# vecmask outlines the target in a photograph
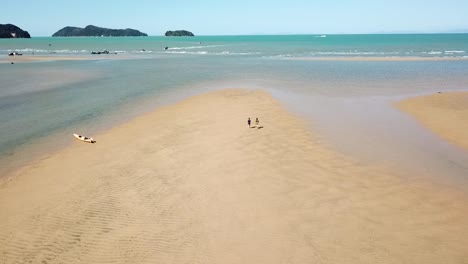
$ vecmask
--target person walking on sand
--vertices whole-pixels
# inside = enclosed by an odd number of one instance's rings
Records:
[[[249,117],[247,122],[250,129],[251,126],[251,120]]]
[[[257,117],[255,122],[256,124],[257,129],[259,124],[259,119]]]

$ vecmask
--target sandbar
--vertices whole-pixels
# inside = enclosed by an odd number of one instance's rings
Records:
[[[326,147],[319,136],[314,134],[303,120],[289,112],[266,92],[261,90],[227,89],[199,95],[159,109],[97,135],[95,144],[83,143],[68,135],[73,144],[0,180],[0,263],[292,263],[466,263],[468,239],[468,199],[466,194],[430,182],[412,181],[401,178],[388,168],[357,162]],[[260,119],[259,128],[248,128],[247,117]]]
[[[367,57],[361,56],[363,57],[353,56],[348,57],[342,56],[332,56],[328,57],[296,57],[286,58],[287,60],[310,61],[453,61],[468,60],[468,57],[427,57],[405,56],[395,56],[391,57],[391,56],[386,57],[380,56],[371,57]]]

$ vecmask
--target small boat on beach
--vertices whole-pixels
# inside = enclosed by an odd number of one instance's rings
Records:
[[[79,135],[75,133],[73,133],[73,135],[76,139],[86,142],[90,143],[94,143],[96,142],[92,137],[88,137],[90,138],[80,135]]]

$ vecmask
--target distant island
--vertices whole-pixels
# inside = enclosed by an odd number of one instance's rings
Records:
[[[103,36],[105,37],[140,36],[148,36],[148,35],[137,30],[128,28],[126,29],[112,29],[99,27],[91,25],[89,25],[84,28],[74,27],[68,26],[61,29],[52,35],[52,37],[99,37]]]
[[[188,36],[192,37],[195,35],[192,32],[184,30],[178,30],[174,31],[166,31],[165,36]]]
[[[22,29],[14,25],[10,24],[0,24],[0,38],[31,38],[30,34],[26,31],[22,30]]]

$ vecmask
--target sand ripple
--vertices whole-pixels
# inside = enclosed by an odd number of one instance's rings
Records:
[[[358,163],[325,148],[320,138],[311,134],[296,117],[292,116],[267,94],[261,91],[227,90],[194,97],[172,106],[168,106],[98,136],[95,145],[78,143],[35,164],[0,182],[0,263],[321,263],[466,263],[468,238],[468,201],[466,195],[424,182],[409,182],[395,176],[389,169]],[[262,129],[247,128],[246,117],[260,117]]]

